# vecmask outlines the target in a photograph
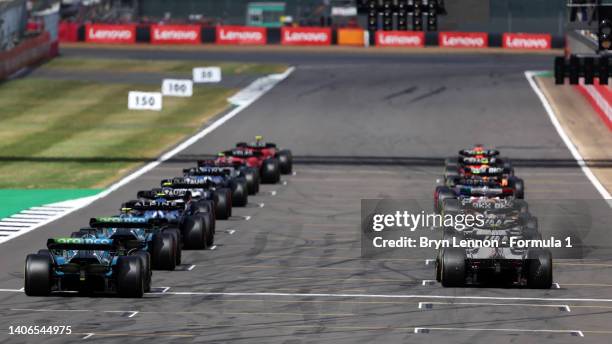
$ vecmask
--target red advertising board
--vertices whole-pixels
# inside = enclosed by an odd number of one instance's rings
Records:
[[[217,26],[216,31],[216,44],[232,44],[255,45],[262,45],[266,44],[267,36],[266,28],[260,27],[232,26]]]
[[[78,34],[79,24],[71,22],[62,21],[59,23],[58,36],[60,42],[78,42]]]
[[[201,43],[201,27],[198,25],[151,25],[150,30],[150,38],[152,44],[197,44]]]
[[[484,48],[488,47],[488,34],[481,32],[439,32],[439,47],[465,48]]]
[[[376,31],[376,46],[387,47],[425,47],[425,41],[424,32],[404,31]]]
[[[128,24],[124,25],[104,24],[88,24],[84,27],[86,28],[85,38],[86,42],[99,43],[118,43],[131,44],[136,42],[136,25],[132,25]]]
[[[552,39],[550,34],[538,34],[516,33],[503,33],[503,47],[509,49],[535,49],[533,50],[552,49]]]
[[[281,41],[282,45],[331,45],[332,36],[332,32],[330,28],[301,27],[283,27],[281,30]]]

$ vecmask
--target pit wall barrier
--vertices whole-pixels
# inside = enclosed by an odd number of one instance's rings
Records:
[[[594,80],[594,85],[585,85],[581,79],[581,83],[575,86],[578,90],[587,100],[595,110],[606,125],[611,132],[612,130],[612,89],[607,85],[600,85],[598,80]]]
[[[60,42],[79,42],[129,44],[140,43],[163,44],[203,44],[248,45],[278,44],[285,45],[335,45],[420,48],[424,47],[479,48],[497,47],[507,49],[536,50],[545,50],[565,47],[565,37],[541,33],[497,33],[475,32],[423,32],[401,31],[379,31],[371,37],[364,30],[355,28],[292,27],[268,28],[241,26],[164,25],[158,24],[82,24],[63,22],[60,26]]]
[[[6,79],[6,78],[24,68],[42,61],[52,56],[52,43],[48,32],[45,32],[36,37],[24,40],[14,48],[8,51],[4,51],[0,52],[0,80]]]

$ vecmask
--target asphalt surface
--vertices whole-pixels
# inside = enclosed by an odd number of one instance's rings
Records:
[[[287,62],[298,67],[294,73],[257,102],[170,161],[92,205],[51,224],[2,244],[0,281],[0,310],[4,322],[0,339],[12,342],[120,341],[127,342],[367,343],[376,341],[383,343],[609,343],[612,319],[611,240],[607,232],[609,209],[603,207],[598,193],[575,164],[522,72],[550,68],[550,56],[490,55],[402,56],[258,53],[251,56],[219,52],[143,53],[71,49],[63,54],[103,57],[180,58]],[[137,190],[157,186],[161,178],[177,175],[188,165],[182,160],[219,151],[258,133],[292,150],[298,161],[295,175],[282,178],[286,183],[264,187],[247,208],[235,210],[232,220],[219,222],[216,250],[186,252],[179,272],[154,272],[154,292],[136,300],[66,296],[31,298],[12,290],[22,288],[24,255],[42,248],[47,237],[65,235],[86,224],[88,217],[115,214],[121,202],[133,198]],[[369,198],[395,198],[431,201],[435,180],[441,173],[441,159],[477,142],[503,150],[505,156],[522,161],[516,172],[526,180],[526,192],[546,235],[571,235],[581,242],[579,250],[555,250],[554,279],[559,288],[544,290],[484,288],[443,288],[433,281],[433,250],[420,250],[408,258],[378,260],[360,258],[360,201]],[[66,336],[9,336],[8,325],[72,325],[74,335]]]

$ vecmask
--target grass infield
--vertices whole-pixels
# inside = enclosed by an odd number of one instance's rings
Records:
[[[0,84],[0,185],[0,189],[6,188],[29,189],[35,188],[66,189],[93,189],[105,187],[145,161],[154,158],[200,128],[211,117],[228,107],[227,98],[238,90],[221,87],[196,87],[192,98],[164,97],[164,111],[128,111],[127,106],[127,94],[129,90],[158,91],[161,85],[116,84],[45,79],[28,77]],[[99,69],[111,72],[130,71],[170,71],[190,68],[191,62],[167,62],[153,63],[125,60],[121,64],[96,63],[103,60],[88,60],[75,69]],[[246,73],[275,72],[285,67],[274,65],[251,65],[227,64],[225,68]],[[59,58],[41,68],[67,68],[74,60]]]

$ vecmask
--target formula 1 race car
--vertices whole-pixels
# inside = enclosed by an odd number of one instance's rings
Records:
[[[475,201],[467,199],[460,200],[454,199],[446,199],[444,202],[444,213],[449,214],[454,216],[460,214],[466,215],[470,214],[479,220],[467,226],[461,226],[457,228],[450,226],[443,227],[443,239],[448,240],[455,238],[462,240],[465,239],[479,239],[496,240],[502,242],[508,242],[509,237],[521,237],[530,240],[541,240],[542,237],[538,229],[538,221],[536,217],[529,213],[527,203],[522,200],[492,199],[482,199]]]
[[[504,174],[512,175],[515,173],[511,163],[508,159],[499,157],[499,150],[487,149],[480,145],[477,145],[472,148],[460,150],[457,157],[447,158],[445,161],[445,173],[452,173],[462,168],[469,167],[480,168],[493,167],[502,169]]]
[[[26,259],[25,266],[24,291],[29,296],[43,296],[48,295],[52,292],[75,291],[90,293],[96,292],[115,293],[123,297],[141,297],[150,287],[151,273],[148,265],[149,255],[146,251],[140,250],[138,245],[133,249],[124,246],[111,238],[55,238],[47,240],[47,250],[41,250],[36,254],[29,254]]]
[[[483,198],[490,198],[503,199],[507,198],[520,199],[524,199],[524,186],[521,179],[511,179],[507,186],[495,181],[488,181],[476,179],[467,179],[461,178],[456,180],[452,186],[442,185],[437,186],[434,193],[434,209],[439,213],[443,212],[444,199],[464,199],[477,200]]]
[[[440,250],[436,263],[437,280],[445,287],[460,287],[468,285],[476,285],[491,284],[521,286],[538,289],[549,289],[552,285],[553,278],[552,273],[552,256],[550,251],[538,248],[531,248],[527,249],[507,247],[477,247],[473,248],[449,247]]]
[[[209,182],[213,185],[215,189],[226,188],[232,190],[232,206],[241,207],[245,207],[248,202],[248,197],[247,182],[245,178],[234,173],[237,171],[232,167],[196,167],[196,168],[183,169],[184,177],[203,182]]]
[[[246,166],[238,166],[234,164],[227,163],[223,163],[215,160],[199,160],[196,167],[201,168],[215,167],[222,168],[231,169],[229,176],[233,178],[244,178],[246,181],[248,193],[250,195],[256,195],[259,191],[260,180],[259,169]]]
[[[113,217],[99,217],[90,219],[89,228],[82,228],[80,231],[72,233],[71,237],[76,238],[84,238],[111,239],[130,250],[148,252],[150,256],[150,265],[152,269],[159,270],[167,270],[171,271],[175,269],[176,265],[180,264],[181,258],[180,234],[177,229],[168,227],[166,219],[147,219],[143,217],[131,217],[123,213],[122,215]]]
[[[195,212],[192,207],[187,206],[182,200],[178,201],[171,201],[164,198],[157,198],[154,200],[137,200],[126,202],[122,205],[121,212],[131,217],[150,219],[163,219],[167,221],[169,227],[178,228],[178,238],[179,248],[178,252],[180,255],[180,248],[191,249],[204,249],[214,245],[214,232],[211,220],[215,221],[210,212]]]
[[[173,194],[179,197],[189,197],[194,201],[200,204],[202,200],[212,201],[214,206],[215,218],[223,220],[228,219],[232,214],[232,190],[224,187],[216,188],[216,184],[208,180],[201,180],[197,178],[187,177],[174,177],[176,178],[162,180],[161,185],[162,189],[166,190],[171,189]]]
[[[219,155],[215,161],[218,164],[232,165],[238,167],[243,166],[258,169],[262,184],[274,184],[279,182],[281,173],[278,159],[274,157],[266,157],[261,151],[248,149],[243,147],[241,148],[237,148],[219,153]]]
[[[254,142],[247,143],[245,142],[240,142],[236,144],[236,147],[246,149],[252,151],[257,151],[261,153],[264,159],[276,158],[278,160],[281,174],[292,174],[292,163],[293,165],[292,155],[291,151],[286,149],[282,150],[278,150],[276,143],[267,142],[263,141],[263,136],[256,136]]]

